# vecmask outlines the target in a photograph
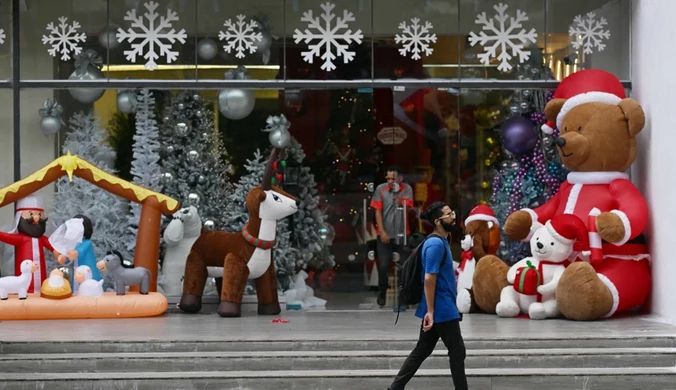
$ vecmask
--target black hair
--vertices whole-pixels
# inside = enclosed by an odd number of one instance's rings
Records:
[[[107,255],[113,255],[119,258],[121,266],[124,268],[130,268],[128,269],[134,268],[134,267],[133,263],[132,265],[127,264],[124,262],[122,254],[118,251],[116,250],[112,250],[107,252]]]
[[[433,225],[435,225],[435,221],[443,216],[443,208],[447,206],[445,202],[438,201],[429,205],[421,215],[422,218],[427,221]]]
[[[401,173],[399,166],[395,165],[391,165],[387,167],[386,172],[396,172],[397,174]]]
[[[83,220],[83,225],[84,229],[83,238],[86,239],[91,239],[91,238],[93,234],[93,225],[91,219],[86,216],[82,214],[78,214],[73,218],[78,218]]]

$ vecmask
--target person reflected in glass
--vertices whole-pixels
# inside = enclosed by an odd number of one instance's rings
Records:
[[[456,281],[450,247],[450,233],[455,223],[456,215],[444,202],[434,202],[423,212],[422,217],[434,226],[434,230],[421,249],[423,288],[423,295],[416,312],[416,317],[423,319],[417,344],[404,363],[388,390],[402,390],[415,374],[425,359],[432,354],[440,337],[447,349],[453,383],[456,390],[468,389],[465,368],[466,351],[460,328],[461,317],[456,305]]]
[[[387,169],[386,178],[386,183],[381,184],[376,188],[370,205],[375,211],[376,221],[378,232],[377,247],[376,247],[379,264],[379,271],[378,275],[379,291],[377,303],[380,307],[385,306],[387,290],[389,286],[388,279],[390,266],[395,253],[399,254],[399,259],[404,259],[404,235],[410,235],[410,229],[407,223],[405,212],[414,206],[412,187],[403,181],[400,175],[400,169],[396,166],[392,166]]]

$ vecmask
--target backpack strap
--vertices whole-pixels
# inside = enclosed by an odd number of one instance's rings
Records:
[[[444,250],[445,248],[445,244],[448,243],[443,241],[445,241],[442,237],[432,234],[431,234],[421,243],[421,247],[420,256],[422,259],[422,246],[426,240],[435,237],[436,237],[444,242]],[[447,257],[447,251],[444,251],[444,254],[442,260],[440,264],[440,268],[445,264]]]

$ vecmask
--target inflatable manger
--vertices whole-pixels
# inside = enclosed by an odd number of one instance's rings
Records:
[[[47,279],[43,298],[40,294],[26,294],[13,286],[5,291],[9,294],[6,300],[0,300],[0,320],[34,320],[149,317],[163,314],[168,306],[166,298],[157,292],[157,274],[159,250],[161,214],[171,215],[179,209],[179,203],[174,199],[128,182],[106,172],[78,157],[68,153],[27,177],[0,190],[0,207],[19,201],[67,174],[70,180],[74,175],[116,195],[142,205],[141,214],[134,258],[134,264],[139,270],[143,268],[148,275],[145,280],[131,281],[139,287],[134,286],[124,296],[113,293],[106,293],[101,296],[85,296],[98,294],[98,290],[82,295],[69,295],[61,284],[62,277],[54,273],[51,285]],[[31,271],[26,264],[26,274]],[[139,289],[148,294],[139,294]]]

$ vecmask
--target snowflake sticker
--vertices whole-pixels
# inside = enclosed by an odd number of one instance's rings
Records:
[[[598,20],[595,19],[595,13],[589,11],[584,18],[582,15],[575,16],[573,23],[575,24],[569,27],[569,35],[573,36],[574,40],[572,44],[575,49],[579,49],[584,46],[584,54],[592,54],[595,47],[599,52],[604,50],[606,46],[602,41],[610,37],[610,30],[604,30],[604,26],[607,26],[607,20],[602,17]]]
[[[424,25],[419,25],[420,19],[416,17],[411,18],[411,24],[407,25],[406,21],[400,23],[398,27],[402,31],[403,35],[395,34],[395,43],[404,45],[399,51],[402,56],[406,56],[408,52],[412,53],[411,59],[416,60],[421,58],[420,53],[424,51],[424,55],[428,56],[432,54],[434,50],[430,47],[430,43],[436,43],[437,39],[436,34],[430,32],[433,27],[432,23],[426,21]]]
[[[493,7],[497,13],[490,19],[488,19],[485,12],[478,14],[474,24],[483,25],[482,30],[485,30],[494,35],[488,35],[483,31],[478,34],[470,32],[469,42],[472,47],[479,43],[485,51],[477,56],[484,65],[489,65],[491,58],[497,58],[500,62],[497,69],[504,72],[511,70],[513,66],[509,62],[514,56],[518,56],[521,64],[530,57],[530,52],[524,49],[524,45],[530,42],[535,43],[537,38],[537,34],[534,28],[527,32],[522,26],[522,22],[530,20],[524,11],[516,10],[516,17],[511,17],[505,13],[509,5],[501,3]],[[496,54],[498,49],[500,49],[500,55]],[[498,21],[498,26],[494,23]],[[509,24],[505,23],[509,20]]]
[[[330,2],[326,2],[320,5],[323,11],[320,17],[314,17],[313,11],[309,10],[303,13],[300,21],[308,23],[308,27],[303,32],[296,28],[293,37],[296,44],[304,40],[310,50],[301,53],[305,62],[313,64],[313,57],[320,57],[324,62],[321,66],[321,70],[330,71],[335,70],[336,67],[333,61],[339,56],[343,56],[343,63],[347,64],[354,59],[356,52],[348,50],[350,43],[355,42],[361,45],[363,35],[360,29],[354,32],[349,27],[348,22],[354,22],[355,20],[353,13],[343,9],[343,14],[341,18],[332,12],[336,5]],[[324,27],[320,22],[320,18],[324,20]],[[335,46],[336,54],[334,54],[332,50]],[[332,22],[335,18],[335,25],[332,26]],[[309,43],[315,40],[319,41],[315,43]]]
[[[5,29],[0,29],[0,45],[3,44],[4,44],[6,36],[4,30]]]
[[[154,11],[158,8],[158,2],[150,1],[143,4],[147,11],[141,16],[137,16],[135,8],[126,12],[125,21],[131,21],[131,27],[126,31],[118,27],[117,38],[118,42],[123,42],[127,39],[133,49],[124,51],[126,58],[135,64],[137,55],[143,54],[143,58],[147,60],[144,66],[145,69],[152,70],[159,68],[156,61],[161,56],[166,56],[166,61],[168,65],[178,58],[179,51],[171,50],[175,42],[185,43],[187,36],[184,28],[177,32],[172,26],[172,23],[179,20],[177,13],[167,8],[166,16],[159,17],[159,23],[155,24],[160,14]],[[144,16],[148,23],[146,27],[144,23]],[[134,43],[137,40],[141,41]],[[157,52],[159,48],[159,55]]]
[[[52,48],[47,51],[52,57],[56,57],[57,53],[61,53],[61,60],[66,61],[71,59],[71,55],[81,54],[82,48],[77,44],[86,42],[86,34],[76,32],[81,27],[78,21],[72,21],[72,24],[68,24],[68,17],[60,17],[58,26],[51,21],[46,27],[50,34],[42,36],[42,41],[45,45],[49,44]]]
[[[245,21],[246,16],[239,14],[241,15],[237,15],[237,22],[234,23],[229,19],[225,21],[224,25],[228,29],[224,32],[219,30],[219,40],[226,40],[226,44],[222,47],[227,53],[231,53],[232,49],[235,49],[236,53],[235,58],[244,58],[245,56],[244,51],[248,50],[250,54],[255,53],[258,47],[253,43],[262,41],[262,33],[256,31],[258,24],[255,20],[250,20],[248,24]]]

